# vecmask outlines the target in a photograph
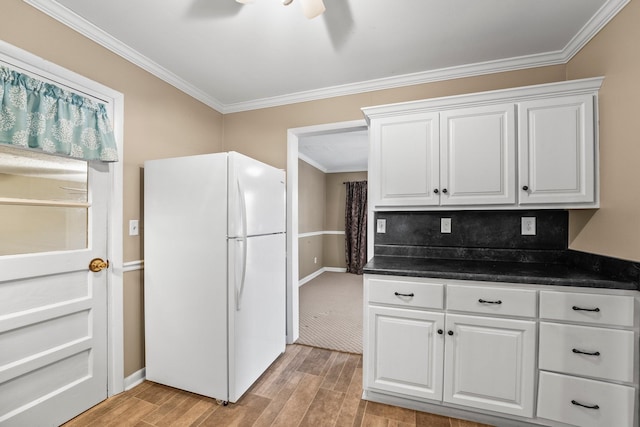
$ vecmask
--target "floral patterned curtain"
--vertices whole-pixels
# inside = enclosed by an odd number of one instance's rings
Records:
[[[118,160],[117,149],[112,127],[108,118],[105,105],[0,65],[0,143],[19,147],[35,149],[48,153],[86,160],[100,160],[106,162],[114,162]]]
[[[347,272],[358,274],[363,274],[363,268],[367,260],[367,181],[359,181],[355,182],[346,182],[345,236],[346,256]]]

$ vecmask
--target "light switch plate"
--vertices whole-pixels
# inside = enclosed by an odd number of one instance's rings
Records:
[[[441,218],[441,233],[446,234],[452,233],[451,232],[451,218]]]
[[[521,235],[536,235],[536,217],[521,217]]]
[[[377,219],[377,230],[376,228],[377,233],[386,233],[386,219]]]
[[[139,235],[139,220],[130,220],[129,223],[129,236],[135,236]]]

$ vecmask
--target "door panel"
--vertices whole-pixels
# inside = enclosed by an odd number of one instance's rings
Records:
[[[87,233],[84,239],[86,248],[33,254],[0,256],[0,354],[0,426],[59,425],[107,398],[107,269],[93,274],[87,268],[93,258],[106,258],[107,208],[109,189],[109,169],[107,165],[90,163],[87,205]]]
[[[441,149],[440,185],[442,189],[441,205],[498,204],[515,204],[515,108],[513,104],[500,104],[494,106],[457,109],[440,113]]]
[[[229,251],[232,255],[229,260],[230,283],[235,292],[229,292],[229,368],[230,374],[229,401],[234,402],[258,379],[277,357],[285,351],[286,331],[285,307],[286,291],[285,271],[286,261],[285,257],[286,249],[285,234],[248,237],[242,243],[229,239]],[[242,264],[246,253],[246,268],[242,284]],[[246,244],[246,249],[241,247]]]
[[[535,375],[535,357],[536,325],[535,321],[482,317],[448,314],[445,329],[453,334],[447,336],[445,347],[444,401],[472,407],[528,417],[533,416],[533,406]]]
[[[366,354],[366,382],[365,387],[405,394],[422,398],[442,400],[443,344],[443,336],[436,331],[444,325],[444,313],[373,306],[369,306],[368,342],[371,349]]]
[[[285,173],[281,170],[235,152],[230,152],[229,157],[229,206],[230,210],[228,232],[228,237],[254,236],[259,235],[285,232],[286,228],[286,206]]]

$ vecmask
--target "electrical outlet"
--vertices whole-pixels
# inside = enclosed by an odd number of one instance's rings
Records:
[[[377,219],[377,233],[386,233],[386,219]]]
[[[139,220],[130,220],[129,223],[129,236],[135,236],[139,235]]]
[[[451,233],[451,218],[441,218],[441,233]]]
[[[314,264],[317,264],[317,257],[314,257]]]
[[[536,217],[521,217],[521,235],[536,235]]]

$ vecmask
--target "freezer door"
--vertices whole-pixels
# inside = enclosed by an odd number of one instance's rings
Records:
[[[285,212],[286,207],[285,176],[284,171],[235,152],[229,152],[229,167],[229,212],[228,237],[252,236],[285,232],[286,225]]]
[[[281,353],[285,352],[285,234],[273,234],[233,240],[229,240],[229,299],[229,402],[236,402]]]

